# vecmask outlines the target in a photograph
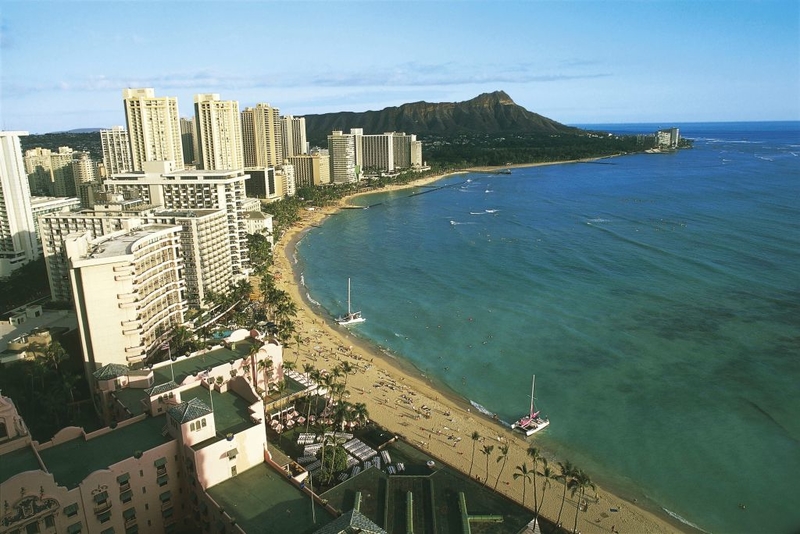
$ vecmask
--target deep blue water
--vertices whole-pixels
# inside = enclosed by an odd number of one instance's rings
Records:
[[[463,174],[436,183],[443,187],[361,197],[370,210],[343,210],[312,231],[299,243],[298,258],[310,296],[333,316],[346,309],[347,278],[352,277],[354,307],[362,310],[368,321],[353,329],[416,366],[422,372],[508,421],[527,411],[531,373],[537,375],[537,404],[553,423],[534,439],[561,458],[572,460],[599,481],[627,496],[667,510],[710,532],[790,532],[800,530],[800,493],[796,479],[800,467],[800,122],[680,124],[682,135],[695,139],[694,148],[671,154],[633,155],[590,163],[515,169],[511,175]],[[624,133],[653,132],[660,125],[594,125],[599,129]]]

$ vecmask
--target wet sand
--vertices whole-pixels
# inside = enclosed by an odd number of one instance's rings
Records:
[[[273,269],[278,287],[286,291],[298,305],[297,330],[304,342],[299,346],[293,343],[284,353],[284,361],[296,361],[299,373],[306,362],[320,370],[332,368],[347,360],[357,371],[348,378],[349,402],[365,402],[372,420],[443,462],[466,473],[470,472],[475,447],[473,477],[486,478],[486,457],[480,452],[484,445],[495,446],[489,461],[489,485],[520,503],[522,498],[522,479],[512,479],[517,466],[526,462],[531,469],[532,463],[525,453],[529,446],[539,447],[534,436],[528,440],[474,410],[462,397],[433,384],[412,366],[384,352],[374,345],[357,337],[338,324],[323,310],[309,301],[293,263],[296,244],[311,227],[321,224],[325,218],[346,206],[351,197],[347,197],[334,207],[319,208],[303,212],[300,222],[286,232],[275,246],[275,264]],[[597,486],[597,492],[589,489],[585,496],[589,509],[578,514],[578,531],[586,534],[615,532],[630,533],[663,533],[687,531],[691,529],[662,518]],[[546,492],[540,513],[553,522],[558,516],[564,485],[553,479]],[[564,527],[571,530],[576,511],[576,501],[568,492],[561,519]],[[445,176],[433,176],[403,186],[392,186],[366,194],[428,185]],[[496,480],[503,462],[497,462],[499,446],[507,443],[510,448],[507,462],[500,478]],[[557,460],[540,448],[540,453],[547,458],[554,473],[558,472]],[[533,490],[528,484],[525,506],[533,508]],[[493,172],[506,167],[469,169],[476,172]],[[542,477],[537,477],[538,494],[541,502]],[[482,436],[476,443],[470,437],[476,430]]]

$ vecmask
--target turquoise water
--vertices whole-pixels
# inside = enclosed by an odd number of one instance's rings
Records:
[[[509,421],[527,411],[531,374],[537,375],[537,404],[553,423],[536,438],[546,448],[580,466],[599,482],[712,532],[791,532],[800,528],[796,474],[800,473],[800,193],[800,123],[680,124],[682,135],[696,139],[695,148],[672,154],[628,156],[594,163],[515,169],[512,175],[469,174],[451,177],[435,184],[446,187],[375,195],[359,199],[371,209],[342,211],[311,231],[298,245],[298,259],[310,296],[334,317],[346,309],[347,278],[352,277],[353,307],[362,310],[368,321],[352,329],[409,362],[429,376]],[[650,132],[656,125],[604,126],[619,132]]]

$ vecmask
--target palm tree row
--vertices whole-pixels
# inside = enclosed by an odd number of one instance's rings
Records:
[[[533,467],[529,468],[527,462],[517,466],[513,476],[514,480],[522,479],[522,503],[525,507],[527,483],[532,482],[534,497],[534,517],[537,522],[544,503],[547,488],[551,486],[551,481],[557,480],[563,483],[562,499],[555,525],[561,528],[561,521],[567,490],[569,490],[572,497],[579,496],[575,501],[575,513],[572,530],[573,534],[577,531],[577,523],[581,505],[588,506],[584,501],[585,491],[590,488],[595,491],[596,487],[589,475],[569,462],[558,462],[559,472],[554,472],[549,465],[547,460],[536,447],[528,447],[527,454],[533,461]],[[542,486],[541,501],[538,497],[537,476],[543,477]]]

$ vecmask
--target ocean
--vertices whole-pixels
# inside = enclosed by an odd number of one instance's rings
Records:
[[[347,279],[351,277],[353,309],[361,309],[368,321],[350,329],[415,367],[423,374],[508,422],[528,412],[531,376],[536,374],[536,403],[552,424],[532,439],[561,459],[569,459],[602,485],[644,505],[709,532],[795,532],[799,530],[800,410],[800,122],[678,124],[682,136],[695,139],[694,148],[667,154],[639,154],[584,163],[514,169],[511,175],[471,173],[448,177],[428,187],[356,198],[367,210],[343,210],[309,232],[298,245],[297,258],[309,296],[333,317],[347,309]],[[650,133],[661,125],[594,125],[590,128],[620,133]]]

